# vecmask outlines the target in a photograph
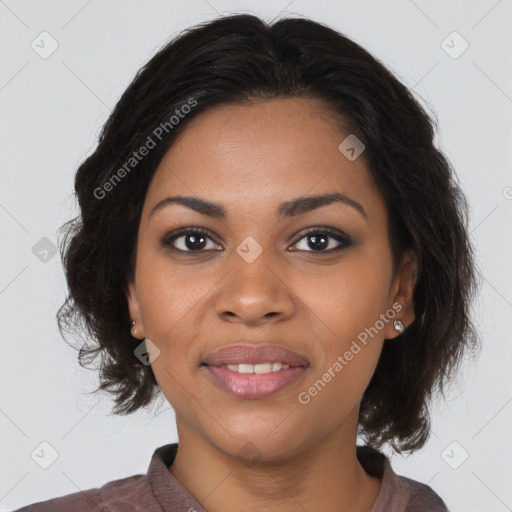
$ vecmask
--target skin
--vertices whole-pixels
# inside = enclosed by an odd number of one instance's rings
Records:
[[[410,257],[393,277],[385,202],[372,181],[363,155],[352,162],[337,149],[346,136],[315,100],[289,98],[211,109],[190,121],[161,162],[148,189],[139,227],[135,279],[129,286],[128,303],[136,338],[151,340],[161,351],[151,365],[161,390],[175,411],[180,448],[169,470],[209,511],[370,511],[381,489],[381,479],[369,477],[356,458],[357,421],[361,397],[371,378],[383,346],[399,334],[390,320],[306,406],[298,401],[298,394],[306,390],[346,352],[364,329],[374,325],[381,315],[398,303],[403,309],[396,315],[406,327],[414,320],[413,301],[415,262]],[[311,364],[301,380],[265,399],[246,400],[231,396],[216,386],[200,362],[206,354],[241,341],[257,344],[269,341],[305,355]],[[301,196],[339,192],[362,204],[368,218],[349,205],[336,202],[280,221],[276,212],[281,203]],[[174,203],[148,214],[166,196],[195,196],[222,204],[228,212],[223,221]],[[186,235],[174,241],[175,251],[161,246],[160,240],[177,228],[199,226],[216,234],[216,240],[207,237],[199,253]],[[317,249],[305,229],[328,226],[347,234],[354,243],[330,254],[329,249],[343,245],[334,238],[328,238],[329,247]],[[250,235],[264,251],[250,264],[235,249]],[[244,446],[260,460],[249,465],[240,451]]]

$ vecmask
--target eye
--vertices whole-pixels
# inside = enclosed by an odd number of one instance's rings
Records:
[[[216,241],[216,237],[209,231],[203,228],[193,227],[186,227],[178,230],[165,236],[161,241],[162,246],[178,252],[205,252],[209,250],[222,250],[222,247]],[[352,245],[351,239],[344,233],[338,230],[328,227],[317,227],[311,229],[302,235],[294,245],[303,244],[302,249],[299,245],[297,250],[309,252],[328,253],[340,250],[348,247]]]
[[[301,238],[294,245],[301,243],[304,240],[302,249],[299,246],[298,250],[302,250],[308,252],[319,252],[328,253],[340,250],[349,247],[352,243],[350,238],[344,233],[338,230],[332,228],[326,227],[321,228],[317,227],[310,230],[301,236]],[[332,240],[336,240],[337,244],[332,242]],[[308,248],[314,249],[309,251]]]
[[[216,250],[219,245],[215,240],[215,237],[206,229],[194,227],[190,227],[184,228],[165,236],[161,241],[161,245],[166,248],[170,248],[173,250],[183,252],[204,252],[207,250]],[[211,242],[209,248],[208,245],[208,241]]]

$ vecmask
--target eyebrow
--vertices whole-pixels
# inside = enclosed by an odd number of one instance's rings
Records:
[[[339,203],[349,205],[355,209],[367,220],[367,213],[361,204],[345,195],[337,192],[313,196],[305,196],[299,197],[281,204],[278,209],[278,216],[280,220],[284,218],[296,216],[319,208],[334,203]],[[170,196],[157,203],[149,215],[149,219],[157,211],[171,204],[179,204],[192,209],[201,214],[220,219],[227,219],[227,212],[225,208],[222,204],[213,202],[196,197],[186,196]]]

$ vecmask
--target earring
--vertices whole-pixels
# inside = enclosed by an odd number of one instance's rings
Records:
[[[400,320],[395,320],[393,325],[394,325],[395,330],[399,332],[400,334],[404,331],[405,327],[404,326]]]
[[[137,330],[135,327],[136,322],[134,321],[132,321],[131,324],[131,330],[132,336],[134,336],[135,337]]]

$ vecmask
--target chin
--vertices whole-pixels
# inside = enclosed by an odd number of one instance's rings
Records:
[[[237,459],[249,466],[257,462],[269,462],[274,463],[286,460],[298,453],[304,450],[307,440],[299,436],[284,429],[278,433],[279,427],[276,430],[267,423],[264,428],[256,428],[254,424],[248,425],[246,430],[242,425],[238,425],[237,433],[227,429],[232,435],[230,436],[226,431],[222,431],[222,437],[210,438],[209,442],[227,455]]]

